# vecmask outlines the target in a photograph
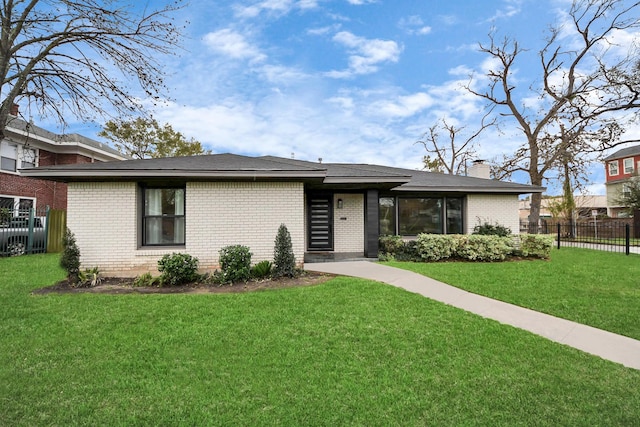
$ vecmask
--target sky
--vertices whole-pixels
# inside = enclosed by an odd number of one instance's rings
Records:
[[[536,81],[540,73],[535,54],[542,48],[549,26],[558,23],[567,7],[566,0],[246,0],[216,1],[191,0],[175,17],[188,23],[182,48],[176,56],[165,59],[171,100],[159,106],[150,106],[154,118],[199,141],[214,153],[231,153],[255,156],[272,155],[311,161],[371,163],[421,170],[424,148],[416,143],[430,127],[442,118],[468,132],[477,130],[483,111],[482,101],[462,88],[472,73],[478,76],[490,66],[487,56],[478,51],[479,43],[488,43],[488,34],[516,39],[526,50],[517,68],[522,97],[532,96],[524,90]],[[490,160],[523,144],[522,135],[511,125],[505,125],[500,133],[492,130],[480,135],[476,149],[478,158]],[[588,191],[593,194],[604,194],[604,166],[598,163],[591,168]],[[71,122],[68,129],[96,139],[99,126]],[[558,183],[548,182],[549,193],[560,193]],[[527,183],[527,176],[514,176],[515,181]],[[158,7],[163,3],[151,0],[146,7]]]

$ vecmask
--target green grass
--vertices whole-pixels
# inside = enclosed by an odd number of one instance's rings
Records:
[[[475,293],[634,338],[640,340],[640,256],[574,248],[554,249],[550,261],[523,261],[496,263],[449,262],[445,263],[418,263],[390,262],[385,264],[410,270]]]
[[[640,371],[625,368],[517,329],[494,322],[393,287],[365,280],[339,277],[319,286],[240,294],[108,295],[93,294],[31,295],[32,290],[62,278],[55,256],[38,255],[0,260],[0,295],[3,307],[0,313],[0,425],[23,426],[52,425],[299,425],[320,426],[351,425],[371,426],[476,425],[638,425],[640,421]]]

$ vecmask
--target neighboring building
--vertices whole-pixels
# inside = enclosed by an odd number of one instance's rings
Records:
[[[640,145],[619,150],[604,159],[606,179],[605,178],[608,215],[614,218],[628,215],[626,207],[619,205],[616,201],[622,193],[626,191],[626,185],[631,177],[637,175],[640,168]]]
[[[414,236],[420,233],[469,233],[479,221],[496,223],[518,230],[518,196],[541,191],[545,188],[480,178],[450,175],[367,164],[316,163],[268,156],[250,157],[228,154],[197,156],[41,167],[24,171],[30,177],[68,183],[68,226],[75,235],[81,252],[83,267],[98,267],[106,274],[132,275],[156,269],[158,259],[168,252],[185,252],[197,257],[203,269],[217,269],[219,249],[229,245],[240,244],[250,247],[254,262],[272,260],[275,237],[280,224],[285,224],[291,235],[294,253],[298,261],[320,256],[330,259],[345,257],[378,257],[378,238],[382,234]]]
[[[574,197],[575,207],[574,218],[579,219],[592,218],[594,210],[598,216],[607,215],[607,198],[603,195],[578,195]],[[541,219],[553,217],[550,207],[555,203],[562,203],[563,197],[559,196],[557,197],[545,197],[541,200],[540,217]],[[519,214],[520,220],[526,222],[529,217],[531,200],[528,198],[519,201]]]
[[[50,207],[56,209],[65,209],[67,205],[67,184],[25,177],[21,171],[40,166],[44,167],[82,163],[100,162],[127,159],[118,152],[104,144],[76,134],[66,135],[58,135],[18,118],[17,105],[8,119],[4,138],[0,143],[0,208],[7,208],[13,210],[15,216],[21,209]]]

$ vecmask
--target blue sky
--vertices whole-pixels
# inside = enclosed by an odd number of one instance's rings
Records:
[[[461,88],[471,72],[480,72],[487,67],[487,57],[478,52],[478,42],[488,42],[488,33],[493,30],[499,38],[507,36],[517,39],[527,50],[518,66],[519,79],[525,87],[536,78],[536,53],[542,47],[546,29],[557,21],[567,6],[567,0],[265,0],[205,1],[193,0],[179,14],[179,19],[190,21],[185,32],[184,51],[166,61],[172,100],[151,109],[155,118],[200,141],[215,153],[229,152],[250,155],[275,155],[313,161],[376,163],[417,169],[422,167],[423,148],[415,143],[429,127],[442,117],[471,131],[478,126],[482,109],[481,101]],[[487,132],[479,140],[478,157],[488,159],[514,149],[522,142],[520,134],[507,126],[502,133]],[[597,163],[593,168],[591,193],[604,194],[604,169]],[[71,130],[96,138],[96,127],[71,123]],[[526,182],[526,177],[517,177],[518,182]]]

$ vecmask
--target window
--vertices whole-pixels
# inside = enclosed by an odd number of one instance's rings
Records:
[[[618,175],[618,161],[616,160],[608,163],[608,168],[609,174],[610,176],[614,176]]]
[[[185,191],[184,187],[178,188],[152,188],[148,187],[142,189],[144,212],[142,223],[142,244],[151,246],[156,245],[185,245]]]
[[[462,199],[458,198],[446,198],[446,212],[447,224],[446,230],[447,234],[463,234],[462,213]]]
[[[628,158],[624,159],[624,173],[627,174],[632,174],[634,170],[634,165],[633,158]]]
[[[410,236],[422,233],[443,234],[463,234],[463,198],[430,197],[426,198],[412,197],[380,197],[379,202],[379,230],[381,235],[403,235]]]
[[[17,171],[17,147],[15,144],[11,144],[5,141],[0,144],[0,169],[4,171],[15,172]]]
[[[0,222],[15,217],[28,217],[31,209],[36,207],[36,200],[33,198],[27,198],[8,195],[0,195]]]
[[[630,197],[631,195],[631,187],[629,183],[623,183],[622,190],[622,196],[625,197]]]
[[[381,197],[379,200],[379,216],[380,226],[379,235],[396,235],[396,226],[395,197]]]
[[[21,146],[3,140],[0,146],[0,169],[9,172],[16,172],[20,169],[32,168],[37,166],[37,150],[33,148]]]
[[[22,149],[22,155],[20,161],[20,168],[23,169],[33,168],[36,167],[36,150],[32,148],[24,147]]]

